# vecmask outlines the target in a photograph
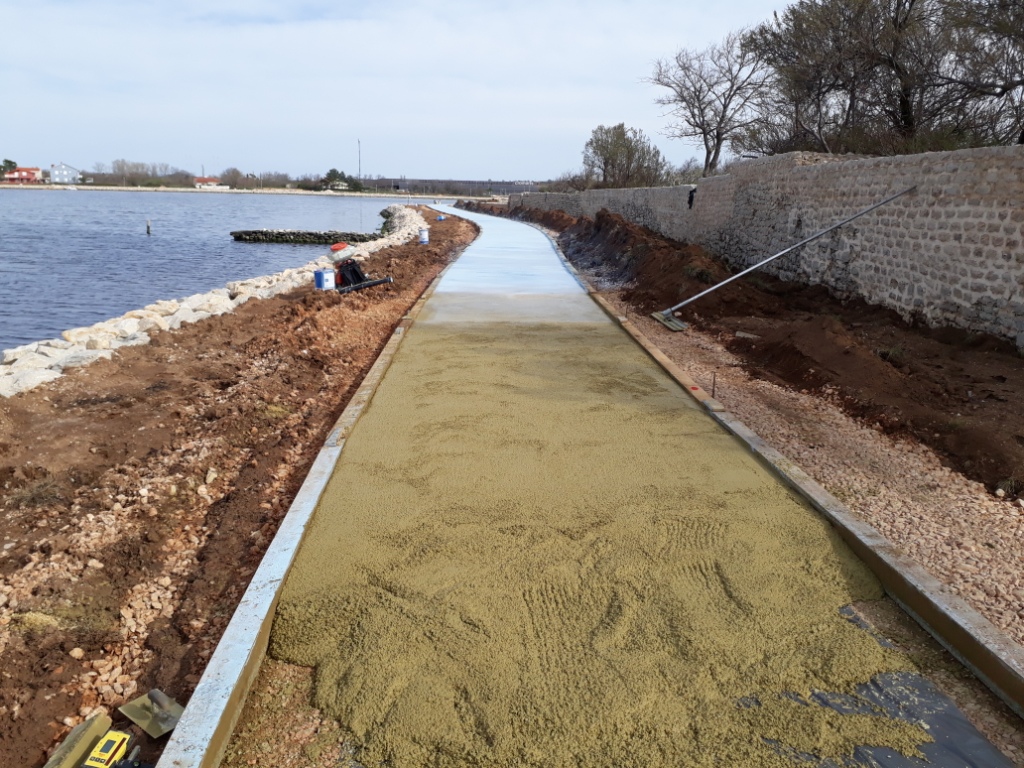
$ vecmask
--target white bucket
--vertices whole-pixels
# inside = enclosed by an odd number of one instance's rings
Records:
[[[421,228],[419,231],[419,244],[425,244],[429,243],[429,230],[426,228]]]

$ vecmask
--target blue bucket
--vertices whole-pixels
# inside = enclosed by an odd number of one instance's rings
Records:
[[[335,290],[335,271],[332,269],[321,269],[314,272],[315,286],[316,290]]]

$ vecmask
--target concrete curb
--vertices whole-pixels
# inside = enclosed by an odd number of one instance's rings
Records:
[[[707,410],[712,418],[746,445],[765,466],[801,496],[836,528],[843,540],[877,577],[891,598],[1018,715],[1024,718],[1024,650],[961,598],[948,592],[944,585],[914,561],[904,555],[883,536],[828,492],[794,463],[762,440],[759,436],[730,414],[721,403],[711,397],[646,337],[625,317],[617,313],[607,301],[588,287],[591,297],[674,379]]]
[[[368,406],[411,325],[448,270],[450,265],[439,273],[403,318],[329,434],[230,621],[158,763],[158,768],[214,768],[220,764],[249,692],[265,657],[275,609],[285,579],[300,546],[313,513],[341,455],[347,437]]]

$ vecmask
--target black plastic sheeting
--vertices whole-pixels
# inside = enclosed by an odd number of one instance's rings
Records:
[[[852,768],[863,766],[874,768],[1014,768],[1014,764],[993,746],[966,718],[951,700],[927,679],[915,673],[891,673],[877,676],[868,683],[857,687],[855,695],[817,691],[807,699],[792,693],[785,696],[804,706],[824,706],[844,714],[855,714],[895,719],[922,726],[933,737],[934,742],[918,746],[925,759],[906,756],[889,748],[868,746],[856,747],[852,757],[838,761],[800,752],[773,740],[764,740],[777,752],[792,759],[796,765],[818,768]],[[840,611],[849,620],[872,634],[879,643],[892,648],[891,643],[848,607]],[[738,703],[745,707],[761,706],[755,698],[744,698]]]

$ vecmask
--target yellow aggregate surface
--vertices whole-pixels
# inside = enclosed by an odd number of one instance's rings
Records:
[[[823,706],[795,704],[785,692],[848,691],[880,672],[910,668],[909,662],[839,616],[840,606],[881,597],[881,587],[822,520],[714,422],[613,324],[448,324],[437,322],[414,325],[375,397],[347,443],[286,585],[272,632],[271,653],[279,659],[316,667],[315,705],[340,720],[365,766],[632,766],[793,765],[780,749],[843,756],[857,744],[886,744],[910,753],[928,738],[923,730],[877,716],[840,716]]]

